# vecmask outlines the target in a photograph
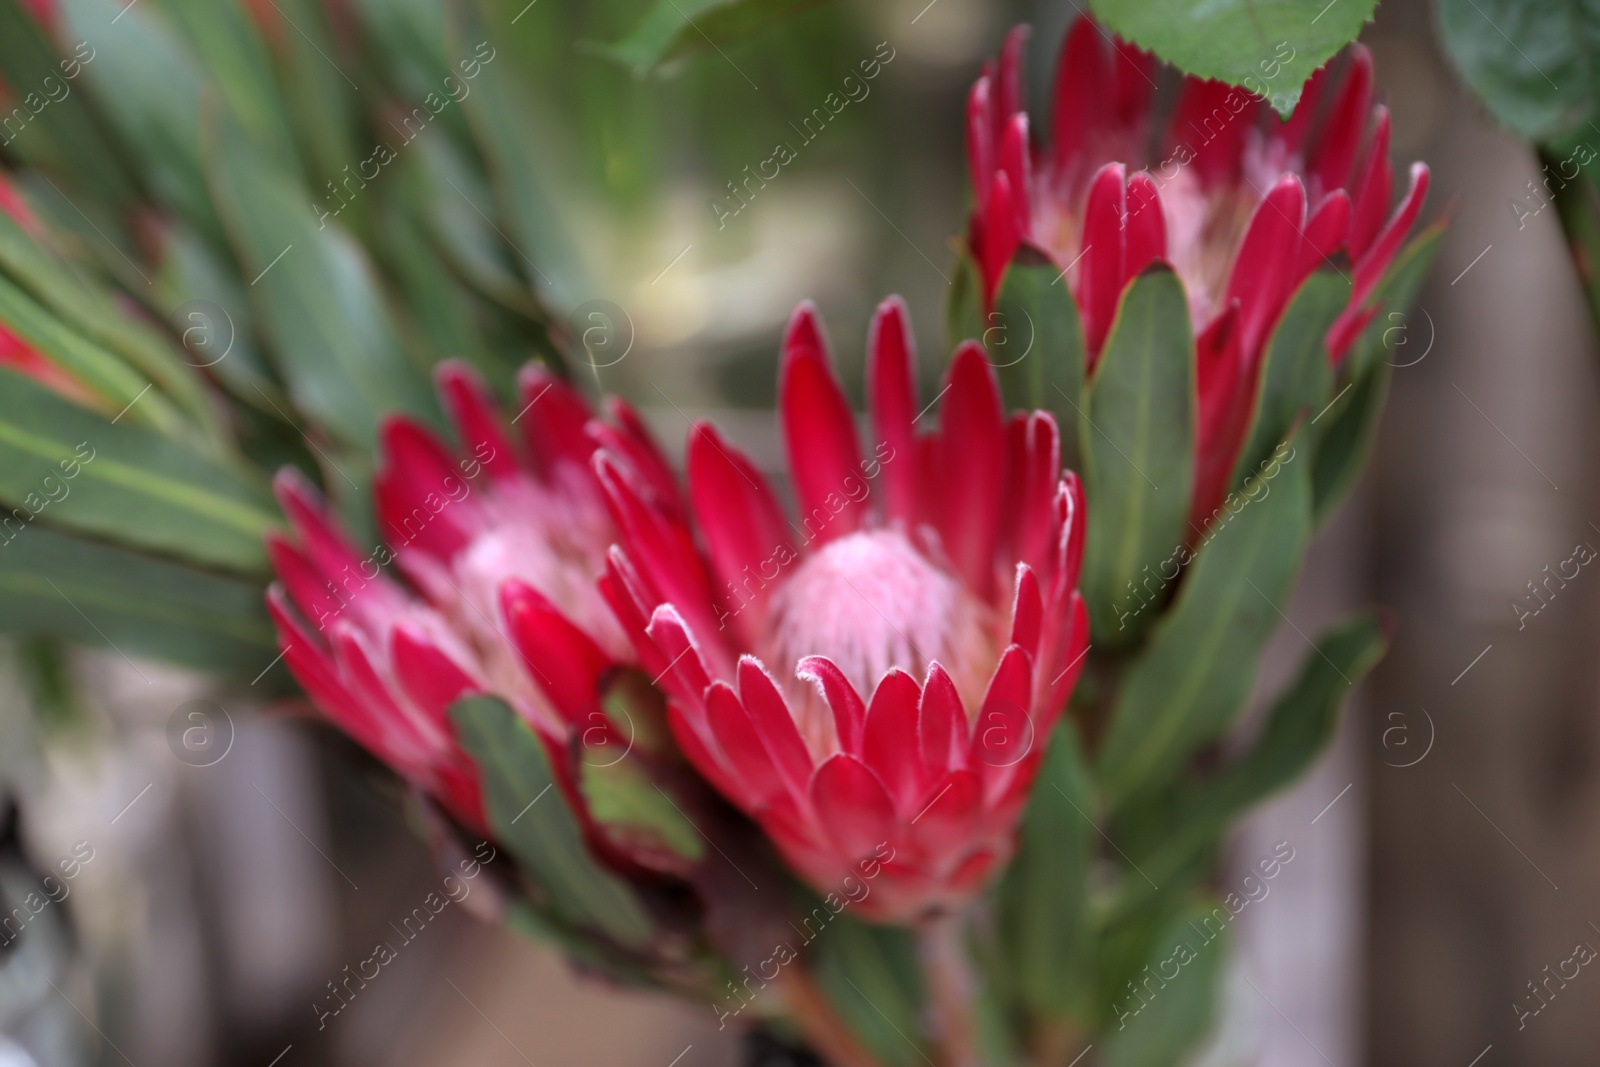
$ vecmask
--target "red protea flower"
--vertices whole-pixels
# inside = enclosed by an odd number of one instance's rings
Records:
[[[641,658],[670,695],[669,724],[687,758],[736,805],[756,819],[794,868],[820,892],[854,895],[863,878],[871,886],[857,909],[877,919],[905,920],[954,906],[974,892],[1011,851],[1013,832],[1046,737],[1070,694],[1087,637],[1087,614],[1076,587],[1083,537],[1083,505],[1075,475],[1061,473],[1056,425],[1047,413],[1004,417],[993,371],[975,344],[960,347],[950,367],[939,431],[918,435],[912,342],[903,305],[893,298],[878,308],[869,343],[869,397],[877,443],[864,458],[848,404],[833,374],[821,326],[809,303],[795,311],[783,343],[779,391],[780,417],[801,515],[791,523],[758,470],[707,422],[693,426],[686,455],[690,503],[710,558],[706,566],[684,521],[657,506],[626,463],[601,453],[596,464],[622,535],[601,587],[639,642]]]
[[[670,473],[634,413],[620,400],[611,405],[612,425],[593,420],[581,397],[541,368],[532,365],[520,376],[522,449],[513,444],[481,382],[460,363],[446,363],[438,374],[440,390],[465,452],[457,458],[428,430],[404,417],[391,417],[381,430],[383,461],[375,482],[377,516],[386,542],[365,553],[351,545],[305,479],[291,469],[279,475],[275,487],[300,543],[272,535],[268,549],[281,582],[268,595],[286,664],[316,704],[342,729],[469,825],[481,830],[485,824],[475,768],[455,740],[447,709],[464,695],[488,691],[510,702],[556,753],[578,730],[599,744],[592,731],[611,729],[599,706],[602,678],[611,667],[635,661],[631,645],[594,586],[615,535],[589,459],[602,441],[668,497],[674,492]],[[411,587],[381,571],[393,559]],[[647,491],[654,505],[671,511],[671,502]],[[552,758],[559,779],[569,761]]]
[[[1023,242],[1039,248],[1067,272],[1082,323],[1091,373],[1126,285],[1153,260],[1169,262],[1184,284],[1195,334],[1200,405],[1192,520],[1197,530],[1221,499],[1249,422],[1262,349],[1294,292],[1313,270],[1342,251],[1354,262],[1351,302],[1327,335],[1328,353],[1337,361],[1376,312],[1370,298],[1420,211],[1430,177],[1426,165],[1413,163],[1410,188],[1392,215],[1388,111],[1374,102],[1372,57],[1361,45],[1353,46],[1340,77],[1324,66],[1309,82],[1291,118],[1285,123],[1247,90],[1186,76],[1169,118],[1159,124],[1152,109],[1156,61],[1085,18],[1077,19],[1066,36],[1058,65],[1048,144],[1032,144],[1018,76],[1026,27],[1015,28],[970,92],[967,117],[969,165],[976,201],[968,238],[991,308],[1003,273]]]

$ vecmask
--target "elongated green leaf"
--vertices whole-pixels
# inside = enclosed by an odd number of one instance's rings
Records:
[[[1156,847],[1136,859],[1148,881],[1129,878],[1113,909],[1112,915],[1131,914],[1156,894],[1150,885],[1172,885],[1186,869],[1215,849],[1235,819],[1276,791],[1292,783],[1313,764],[1331,740],[1344,699],[1386,652],[1387,638],[1379,619],[1364,613],[1327,630],[1304,659],[1298,679],[1275,700],[1261,733],[1244,755],[1205,781],[1179,789]]]
[[[200,101],[205,75],[190,50],[152,5],[122,5],[113,0],[63,0],[59,9],[71,38],[85,41],[96,53],[92,62],[84,66],[82,77],[120,136],[120,142],[134,158],[144,183],[159,201],[213,234],[217,229],[202,171],[200,141]]]
[[[0,276],[0,319],[12,333],[25,341],[95,396],[110,417],[130,404],[151,384],[119,359],[66,325],[6,278]],[[162,393],[143,397],[150,402],[143,410],[129,409],[130,420],[154,427],[175,436],[182,436],[185,422]]]
[[[1123,987],[1113,1005],[1105,1036],[1101,1043],[1101,1063],[1108,1067],[1166,1067],[1183,1062],[1183,1056],[1209,1032],[1215,1018],[1229,939],[1226,910],[1210,900],[1195,904],[1173,919],[1157,938],[1145,964],[1132,980],[1135,988]]]
[[[1021,830],[1018,850],[998,890],[998,923],[1004,954],[1004,979],[1015,987],[1015,995],[1035,1013],[1057,1019],[1089,1017],[1089,1008],[1082,1000],[1091,993],[1093,972],[1087,894],[1097,832],[1091,820],[1095,807],[1091,776],[1072,723],[1058,725],[1032,791]]]
[[[1353,383],[1348,393],[1339,398],[1318,431],[1313,473],[1314,522],[1319,526],[1326,521],[1359,479],[1372,448],[1388,395],[1392,369],[1380,363],[1369,370],[1365,377]]]
[[[1082,586],[1090,614],[1094,642],[1115,646],[1130,644],[1157,613],[1133,612],[1131,625],[1121,619],[1139,604],[1134,586],[1185,542],[1192,482],[1194,426],[1197,406],[1194,358],[1187,304],[1181,284],[1169,268],[1157,267],[1146,271],[1126,290],[1086,394],[1085,417],[1079,428],[1085,492],[1090,504]]]
[[[1019,254],[1003,276],[996,304],[996,330],[986,331],[984,336],[1009,406],[1050,411],[1058,422],[1066,466],[1075,467],[1084,378],[1084,342],[1076,304],[1060,271],[1046,258],[1023,260]]]
[[[1439,0],[1435,7],[1442,43],[1457,70],[1497,119],[1528,140],[1548,140],[1582,126],[1600,110],[1600,6],[1588,0],[1557,3],[1522,0]]]
[[[947,348],[952,352],[965,340],[981,340],[988,325],[985,319],[981,277],[970,255],[964,251],[959,253],[953,266],[951,285],[948,290],[945,311],[945,320]]]
[[[582,260],[548,191],[555,180],[551,154],[541,149],[547,141],[534,122],[534,112],[508,58],[499,54],[472,5],[461,3],[452,12],[460,17],[454,31],[463,56],[473,56],[480,64],[472,92],[460,103],[473,131],[477,147],[487,163],[497,205],[506,220],[518,264],[530,286],[557,307],[569,307],[592,286]],[[495,204],[471,203],[474,211],[494,218]],[[467,198],[466,190],[451,190],[454,196]]]
[[[295,405],[329,432],[349,444],[370,450],[374,445],[378,417],[397,410],[437,421],[437,409],[424,374],[407,356],[390,324],[370,262],[337,221],[318,221],[302,188],[255,153],[242,130],[219,115],[207,164],[218,202],[245,272],[251,276],[247,285]]]
[[[1349,302],[1350,282],[1333,271],[1318,271],[1309,276],[1291,300],[1269,339],[1258,382],[1252,424],[1229,483],[1230,490],[1237,490],[1287,435],[1300,415],[1313,419],[1330,398],[1332,375],[1324,339],[1327,331]]]
[[[560,790],[556,788],[542,744],[509,707],[496,698],[484,696],[459,700],[450,711],[462,744],[477,764],[483,779],[484,799],[492,832],[550,897],[550,906],[567,922],[593,929],[628,947],[644,947],[652,936],[652,924],[640,901],[626,883],[600,866],[587,850],[579,826]]]
[[[318,0],[271,0],[272,13],[280,18],[273,51],[286,104],[310,176],[309,185],[321,194],[328,182],[340,183],[360,170],[360,164],[373,150],[373,145],[361,136],[357,74],[335,41],[327,20],[328,6]],[[365,200],[357,198],[353,214],[341,218],[359,232],[359,221],[366,211]]]
[[[1446,220],[1439,220],[1422,231],[1403,248],[1383,276],[1365,307],[1378,311],[1344,356],[1344,371],[1350,379],[1360,378],[1372,365],[1381,360],[1402,368],[1420,362],[1431,350],[1435,338],[1432,317],[1424,314],[1421,321],[1413,321],[1411,311],[1435,256],[1446,225]]]
[[[1168,781],[1199,745],[1225,732],[1249,695],[1263,646],[1280,621],[1310,534],[1310,458],[1290,450],[1268,480],[1263,474],[1253,479],[1240,498],[1240,510],[1213,524],[1184,581],[1174,604],[1124,678],[1099,763],[1100,780],[1114,808],[1138,793]]]
[[[0,524],[0,630],[9,633],[50,635],[116,650],[126,656],[137,656],[254,679],[269,667],[277,654],[261,583],[223,577],[54,530],[39,520],[20,527],[14,520]]]
[[[125,208],[136,193],[132,179],[120,156],[112,150],[107,131],[90,108],[78,82],[85,58],[92,63],[97,56],[91,46],[75,47],[59,56],[18,0],[0,0],[0,71],[27,119],[13,111],[0,118],[0,144],[18,157],[35,163],[54,163],[60,171],[71,174],[95,195],[119,210]]]
[[[64,400],[26,377],[0,368],[0,500],[14,509],[12,517],[44,514],[52,524],[101,536],[128,545],[242,572],[263,572],[267,566],[262,536],[280,522],[264,484],[249,485],[193,451],[138,426],[114,424]]]
[[[1215,0],[1203,4],[1192,0],[1090,0],[1090,8],[1111,32],[1150,51],[1186,73],[1239,86],[1267,100],[1286,117],[1298,101],[1305,81],[1341,48],[1356,38],[1373,13],[1377,0],[1343,0],[1323,6],[1296,0]]]
[[[845,911],[836,914],[820,901],[804,920],[806,933],[813,941],[797,937],[791,948],[800,953],[816,953],[815,976],[841,1017],[873,1055],[884,1067],[914,1067],[928,1063],[920,1028],[923,996],[914,940],[908,929],[864,923]]]
[[[642,73],[677,57],[728,44],[753,34],[783,18],[824,0],[657,0],[638,22],[626,38],[598,50]]]
[[[195,55],[204,66],[209,81],[217,86],[226,104],[259,150],[285,171],[299,174],[299,163],[288,118],[266,48],[239,0],[156,0],[176,28],[184,34]]]
[[[212,404],[194,367],[186,365],[165,339],[122,309],[93,281],[78,274],[36,245],[9,216],[0,213],[0,272],[35,301],[63,320],[69,331],[37,315],[31,304],[18,311],[14,293],[5,318],[17,332],[32,328],[34,343],[42,346],[57,345],[64,366],[82,364],[84,380],[93,383],[102,375],[118,410],[145,388],[144,374],[182,410],[182,414],[214,439],[219,435]],[[75,331],[128,364],[120,370],[110,369],[111,361],[65,336]],[[155,423],[174,433],[172,420],[159,415]],[[147,414],[130,412],[127,417],[139,422],[151,422]],[[164,409],[166,400],[158,396],[152,408]]]

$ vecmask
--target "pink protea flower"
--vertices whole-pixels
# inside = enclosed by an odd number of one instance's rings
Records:
[[[780,417],[801,517],[790,522],[760,472],[707,422],[692,427],[686,456],[690,503],[710,560],[703,563],[685,520],[650,503],[650,491],[627,465],[602,452],[595,462],[622,535],[601,587],[638,642],[641,658],[670,695],[668,721],[684,754],[722,793],[757,821],[790,862],[820,893],[846,893],[865,878],[871,889],[856,906],[864,916],[902,921],[950,909],[971,895],[1012,851],[1014,827],[1047,737],[1071,692],[1087,639],[1087,614],[1076,587],[1083,537],[1083,504],[1075,475],[1062,473],[1055,420],[1043,413],[1004,416],[993,371],[976,345],[967,343],[953,356],[938,431],[918,435],[912,341],[903,304],[892,298],[877,309],[869,343],[869,404],[877,438],[864,455],[813,307],[798,308],[784,338],[779,390]]]
[[[1058,63],[1048,143],[1033,144],[1020,87],[1020,49],[1028,29],[1016,27],[970,91],[967,118],[969,166],[976,202],[968,238],[991,307],[1005,269],[1024,242],[1040,249],[1066,270],[1080,314],[1091,374],[1125,286],[1154,260],[1170,263],[1185,286],[1195,336],[1199,397],[1195,487],[1190,519],[1198,530],[1220,500],[1248,427],[1263,347],[1294,292],[1313,270],[1341,251],[1354,263],[1351,302],[1327,335],[1328,352],[1337,362],[1376,312],[1370,298],[1419,213],[1430,179],[1426,165],[1412,164],[1410,189],[1390,215],[1389,112],[1374,101],[1372,60],[1362,45],[1352,46],[1341,77],[1325,66],[1314,75],[1287,123],[1246,90],[1186,76],[1169,119],[1158,123],[1152,104],[1156,61],[1082,17],[1069,28]]]
[[[602,442],[648,481],[651,504],[672,512],[673,478],[634,413],[622,401],[612,401],[610,424],[593,419],[582,398],[539,366],[522,373],[521,447],[514,443],[483,385],[463,364],[451,362],[438,371],[439,388],[464,451],[455,456],[428,430],[404,417],[391,417],[381,429],[383,463],[375,479],[376,512],[385,542],[365,553],[350,544],[307,481],[291,469],[279,474],[275,487],[299,542],[272,535],[268,548],[279,579],[268,598],[287,666],[318,707],[353,738],[476,830],[485,828],[476,770],[456,742],[447,709],[464,695],[488,691],[508,701],[547,743],[558,778],[572,793],[570,744],[576,733],[598,744],[596,731],[612,730],[600,707],[602,681],[611,667],[634,663],[633,648],[594,585],[615,534],[589,459]],[[380,570],[393,559],[410,586]]]

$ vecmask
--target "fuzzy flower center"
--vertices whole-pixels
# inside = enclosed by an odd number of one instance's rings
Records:
[[[899,667],[921,682],[930,663],[936,661],[950,673],[968,709],[976,708],[998,656],[994,611],[895,530],[876,530],[849,534],[804,557],[794,575],[774,592],[768,616],[766,647],[768,662],[788,666],[809,655],[823,655],[835,663],[864,699],[868,699],[887,670]],[[801,733],[816,753],[832,751],[834,734],[831,714],[807,683],[787,679],[791,706],[797,709]]]

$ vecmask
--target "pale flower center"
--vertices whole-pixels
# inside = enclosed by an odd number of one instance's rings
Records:
[[[998,655],[995,612],[950,574],[935,564],[897,530],[857,532],[832,542],[798,562],[796,573],[776,589],[768,611],[764,657],[776,672],[790,672],[803,656],[823,655],[835,663],[866,701],[879,681],[890,668],[900,667],[921,682],[930,663],[936,661],[950,673],[969,711],[976,709]],[[834,748],[832,715],[809,684],[780,674],[804,737],[814,753],[825,754]]]

